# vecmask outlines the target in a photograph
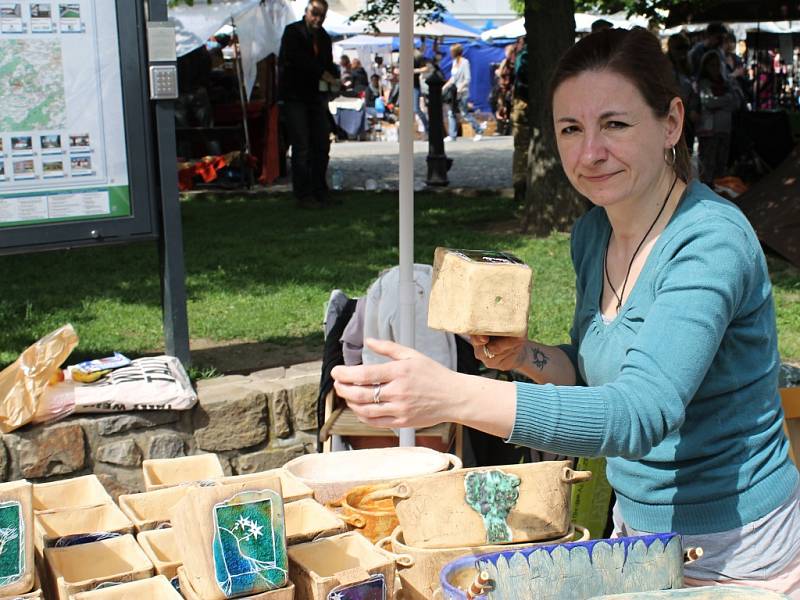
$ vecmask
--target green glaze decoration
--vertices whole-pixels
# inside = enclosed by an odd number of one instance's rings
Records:
[[[512,541],[512,532],[506,521],[507,517],[519,498],[520,477],[496,469],[486,471],[470,472],[465,476],[465,499],[467,504],[482,516],[487,535],[486,540],[489,544],[503,543]]]
[[[25,524],[22,514],[22,508],[20,502],[16,501],[0,502],[0,589],[19,580],[25,572],[26,568],[25,535]]]

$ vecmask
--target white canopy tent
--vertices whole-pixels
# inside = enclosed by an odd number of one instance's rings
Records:
[[[464,38],[477,38],[479,35],[470,31],[440,22],[430,22],[425,24],[413,23],[413,30],[411,34],[412,48],[413,46],[413,37],[441,37]],[[377,24],[377,30],[376,35],[389,36],[399,36],[402,38],[401,28],[402,22],[384,21]],[[402,48],[402,39],[401,41],[401,50]]]
[[[745,40],[748,32],[760,31],[764,33],[783,34],[800,33],[800,22],[796,21],[771,21],[769,22],[751,22],[731,23],[725,24],[734,34],[738,40]],[[692,33],[705,30],[709,23],[692,23],[665,29],[661,33],[662,36],[669,36],[684,31]]]
[[[575,13],[574,18],[577,32],[583,33],[590,32],[592,23],[599,19],[603,19],[612,23],[615,28],[620,28],[629,29],[635,26],[648,27],[648,22],[646,18],[635,15],[629,18],[623,13],[618,13],[611,15],[601,15],[586,13]],[[486,31],[481,34],[481,38],[487,41],[494,39],[514,39],[526,35],[525,24],[525,19],[523,17],[500,27]]]
[[[348,38],[333,43],[333,51],[334,61],[338,61],[343,54],[356,55],[363,65],[369,65],[376,55],[383,57],[384,64],[388,65],[391,61],[392,45],[392,37],[376,36],[363,34]]]
[[[269,0],[263,4],[258,0],[216,0],[211,4],[197,3],[193,6],[181,5],[169,9],[169,19],[176,28],[177,50],[178,57],[183,56],[203,45],[208,39],[227,25],[235,25],[238,36],[244,82],[248,97],[252,91],[255,81],[258,62],[270,55],[279,53],[281,39],[284,27],[294,20],[291,3],[286,0]]]
[[[227,25],[235,24],[238,35],[245,86],[249,98],[255,82],[257,63],[271,54],[278,54],[283,30],[289,23],[301,19],[307,5],[307,0],[268,0],[262,4],[260,0],[213,0],[211,4],[197,2],[192,6],[182,4],[169,9],[169,18],[176,29],[177,45],[177,56],[183,56],[204,44],[208,39]],[[325,29],[332,35],[362,33],[367,26],[363,23],[348,23],[348,17],[329,10],[325,23]]]

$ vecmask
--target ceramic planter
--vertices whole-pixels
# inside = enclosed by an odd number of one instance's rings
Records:
[[[329,503],[332,508],[339,509],[339,514],[346,523],[357,530],[371,541],[375,542],[390,535],[393,530],[399,525],[392,498],[364,499],[368,495],[378,491],[391,488],[392,484],[382,484],[384,485],[359,486],[349,491],[340,499]]]
[[[269,591],[254,595],[242,596],[237,597],[237,600],[293,600],[295,596],[295,587],[291,581],[283,588]],[[186,600],[204,600],[192,587],[183,567],[178,568],[178,577],[180,584],[181,593]]]
[[[25,480],[0,484],[0,596],[28,593],[34,588],[35,580],[34,551],[34,526],[32,502],[32,485]]]
[[[490,587],[486,592],[487,600],[512,600],[548,598],[567,598],[578,600],[611,593],[640,592],[681,588],[683,584],[683,555],[680,537],[672,533],[539,546],[459,558],[444,566],[440,575],[440,582],[445,600],[467,600],[466,591],[475,580],[479,572],[487,573]]]
[[[103,534],[113,533],[120,534],[133,534],[133,524],[121,510],[115,504],[102,504],[96,506],[39,512],[35,515],[36,531],[35,545],[38,551],[56,545],[72,545],[89,541],[93,541]]]
[[[206,481],[223,477],[224,473],[222,466],[216,454],[201,454],[169,459],[152,459],[143,461],[142,468],[146,492],[190,482]]]
[[[313,490],[284,468],[278,468],[261,472],[241,475],[223,477],[219,481],[224,484],[244,482],[257,483],[262,480],[267,480],[277,475],[280,479],[284,503],[292,502],[304,498],[313,498]]]
[[[156,574],[165,576],[171,582],[177,575],[177,570],[182,564],[173,528],[165,528],[141,532],[135,538],[154,566]]]
[[[401,528],[396,528],[390,537],[378,541],[375,546],[383,550],[389,545],[392,551],[386,553],[395,560],[398,575],[402,584],[402,590],[400,596],[401,600],[430,600],[440,587],[439,576],[444,565],[460,557],[471,555],[477,556],[485,553],[507,549],[521,549],[529,547],[533,544],[504,545],[434,549],[417,548],[405,544]],[[581,540],[589,540],[589,531],[577,525],[563,538],[540,543],[544,545],[573,541],[577,530]]]
[[[310,498],[306,498],[284,505],[284,512],[286,531],[287,545],[309,542],[320,537],[326,537],[346,532],[348,527],[345,522],[330,510]]]
[[[153,573],[153,565],[136,542],[132,535],[124,535],[119,537],[63,548],[53,547],[43,550],[48,571],[48,577],[52,600],[68,600],[79,592],[90,591],[107,582],[123,583],[151,577]]]
[[[35,511],[46,511],[85,507],[103,504],[114,504],[113,500],[97,477],[92,474],[63,480],[33,485],[33,507]]]
[[[72,600],[183,600],[181,596],[164,576],[157,576],[152,578],[135,581],[98,590],[76,593]]]
[[[306,455],[298,457],[286,463],[283,467],[313,490],[315,499],[321,503],[330,502],[342,497],[348,490],[361,485],[376,484],[453,469],[461,469],[462,462],[455,456],[420,447],[393,447]]]
[[[119,507],[133,523],[137,533],[153,529],[170,522],[170,511],[186,494],[187,486],[175,486],[142,493],[122,495],[119,498]]]
[[[721,600],[789,600],[788,596],[767,590],[749,587],[724,584],[726,585],[706,586],[694,588],[622,594],[606,595],[597,597],[592,600]]]
[[[171,519],[185,575],[194,591],[204,600],[219,600],[246,595],[253,595],[284,587],[288,584],[288,565],[283,504],[280,493],[280,480],[276,475],[268,487],[253,490],[246,482],[230,485],[190,486],[185,497],[173,509]],[[267,485],[267,482],[260,482],[259,487]]]
[[[290,569],[290,576],[296,587],[296,599],[301,600],[330,600],[339,590],[350,588],[351,595],[345,596],[343,592],[341,597],[358,597],[352,588],[361,588],[363,594],[367,589],[374,594],[382,592],[386,595],[370,595],[369,598],[377,597],[389,600],[393,598],[395,570],[393,561],[379,551],[365,538],[357,533],[351,532],[303,544],[289,547]]]
[[[392,489],[373,494],[393,498],[399,522],[407,544],[422,548],[441,548],[529,542],[551,539],[566,535],[569,530],[571,513],[571,485],[591,478],[590,471],[573,471],[569,466],[571,461],[547,461],[535,463],[465,469],[403,480]]]

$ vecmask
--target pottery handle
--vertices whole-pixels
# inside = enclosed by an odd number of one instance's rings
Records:
[[[581,542],[586,541],[590,539],[590,532],[587,528],[577,524],[573,523],[574,529],[582,535],[579,539],[573,541],[577,542]]]
[[[353,527],[360,529],[364,528],[366,525],[366,521],[362,516],[355,514],[346,513],[339,515],[347,524]]]
[[[453,454],[446,454],[449,460],[450,464],[449,468],[446,470],[459,470],[463,468],[463,464],[461,459],[457,456]]]
[[[391,540],[391,536],[387,536],[374,543],[376,549],[398,565],[402,567],[412,567],[415,563],[414,557],[408,554],[397,554],[386,549],[385,547]]]
[[[364,496],[361,501],[362,505],[365,505],[377,500],[392,498],[396,498],[407,499],[411,494],[410,488],[406,482],[402,482],[392,487],[376,490]]]
[[[344,502],[346,495],[338,499],[332,500],[325,502],[325,506],[328,508],[333,509],[341,508]]]
[[[576,471],[568,467],[564,467],[561,476],[561,482],[568,484],[572,484],[584,482],[590,480],[592,477],[592,471]]]

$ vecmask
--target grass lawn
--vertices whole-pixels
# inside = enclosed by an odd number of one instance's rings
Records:
[[[325,211],[299,211],[286,195],[193,195],[183,202],[189,320],[193,345],[259,343],[277,347],[302,345],[321,356],[323,305],[332,289],[340,288],[350,295],[361,295],[381,270],[397,263],[397,201],[396,194],[355,193],[345,196],[345,205]],[[66,322],[73,323],[81,341],[72,359],[106,356],[116,350],[133,357],[163,347],[156,244],[142,244],[5,257],[0,260],[0,330],[0,366],[12,362],[27,345]],[[510,250],[534,268],[534,294],[530,323],[530,336],[548,344],[565,341],[574,305],[573,274],[569,256],[569,235],[556,233],[542,240],[520,235],[513,228],[512,200],[488,196],[472,198],[419,194],[416,201],[415,257],[418,262],[431,262],[435,246]],[[770,259],[775,287],[781,352],[785,360],[800,361],[800,272],[778,259]],[[218,367],[213,362],[196,360],[204,370]]]

